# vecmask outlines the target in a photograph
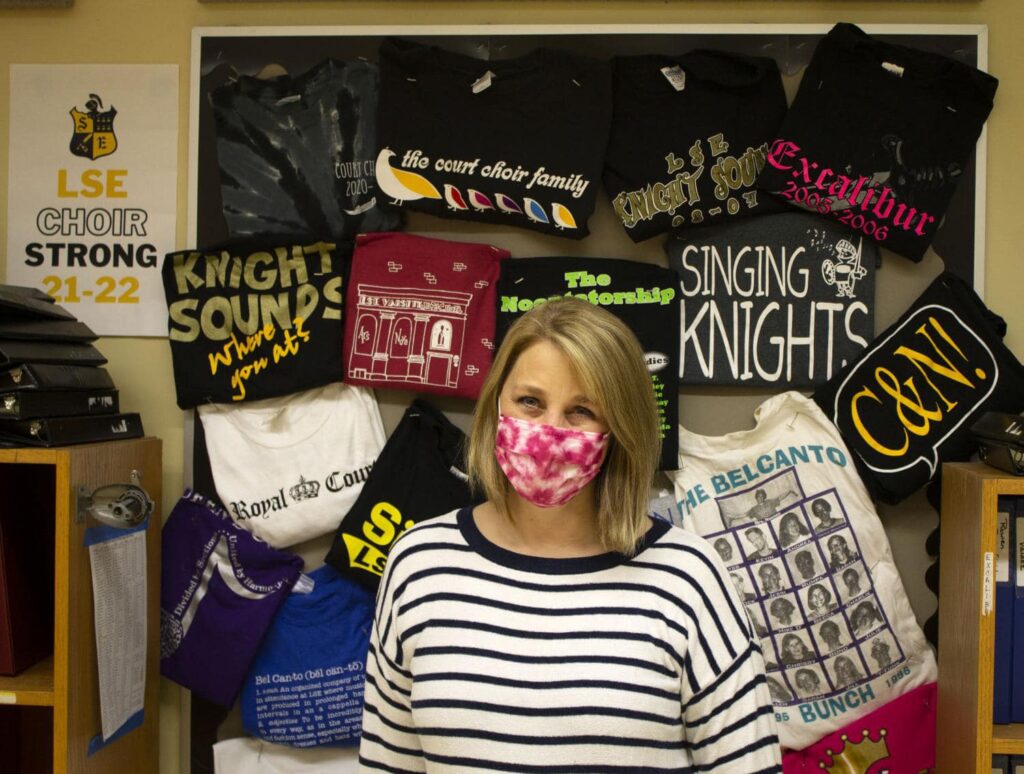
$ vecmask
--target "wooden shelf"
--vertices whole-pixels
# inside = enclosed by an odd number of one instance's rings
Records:
[[[1024,495],[1024,477],[1015,477],[980,463],[954,463],[944,465],[941,516],[942,569],[940,577],[939,608],[937,774],[989,774],[992,754],[1024,754],[1024,724],[993,725],[993,666],[995,605],[994,594],[990,598],[991,608],[984,608],[986,555],[992,568],[996,550],[996,517],[999,497]]]
[[[993,725],[992,754],[1024,755],[1024,723],[1003,725]]]
[[[159,767],[159,657],[161,450],[159,439],[145,438],[45,449],[0,449],[0,489],[30,480],[39,500],[34,519],[53,518],[54,584],[53,611],[54,623],[53,656],[13,677],[0,677],[0,705],[47,708],[33,711],[45,713],[52,751],[51,774],[157,774]],[[77,493],[80,487],[90,491],[104,485],[129,482],[132,471],[141,472],[141,483],[157,504],[145,535],[146,547],[147,651],[143,725],[89,756],[89,743],[101,730],[91,569],[88,549],[84,544],[86,524],[77,518]],[[0,749],[0,773],[11,769],[4,750]],[[21,742],[28,747],[41,742],[25,738]],[[39,482],[47,482],[45,498]],[[38,466],[32,473],[22,466]]]
[[[52,655],[16,676],[0,676],[0,704],[10,704],[34,706],[54,706],[54,664]]]

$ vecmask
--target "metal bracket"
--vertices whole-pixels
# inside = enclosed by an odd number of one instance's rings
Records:
[[[130,484],[117,483],[105,485],[92,490],[87,485],[77,485],[76,490],[75,524],[84,523],[90,514],[95,521],[117,527],[130,527],[140,523],[151,514],[154,508],[154,502],[141,484],[142,473],[136,469],[132,469],[129,476]]]

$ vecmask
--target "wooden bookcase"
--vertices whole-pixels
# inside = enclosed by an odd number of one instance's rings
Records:
[[[939,774],[989,773],[992,754],[1024,754],[1024,724],[996,725],[992,724],[995,593],[996,512],[999,495],[1024,495],[1024,477],[1015,477],[979,463],[954,463],[943,466],[941,521],[941,560],[939,607],[937,770]]]
[[[49,449],[0,449],[0,489],[14,485],[29,472],[20,466],[35,466],[29,479],[52,476],[54,495],[51,512],[26,514],[26,518],[54,518],[54,655],[13,677],[0,676],[0,707],[42,707],[52,714],[52,771],[56,774],[95,774],[110,772],[121,774],[154,774],[158,771],[160,550],[161,442],[155,437]],[[147,669],[143,725],[88,757],[89,741],[101,731],[91,573],[88,549],[82,544],[86,523],[78,515],[78,495],[81,487],[89,493],[105,484],[128,483],[133,469],[141,474],[140,483],[157,504],[146,535],[147,563]],[[0,748],[0,772],[27,773],[26,764],[5,759],[5,751]]]

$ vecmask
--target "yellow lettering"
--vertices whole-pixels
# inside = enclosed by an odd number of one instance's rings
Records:
[[[379,502],[371,509],[370,520],[374,526],[364,522],[363,527],[363,533],[371,541],[380,546],[387,546],[395,539],[397,531],[395,525],[401,523],[401,513],[393,506],[386,502]]]
[[[914,332],[925,337],[935,353],[946,365],[941,365],[929,356],[905,346],[900,346],[893,354],[905,357],[917,369],[931,388],[945,404],[947,411],[951,410],[959,404],[949,400],[945,396],[932,381],[925,367],[934,373],[947,379],[973,389],[974,385],[950,360],[931,337],[926,323]],[[966,361],[967,359],[963,352],[946,332],[934,317],[929,317],[929,321],[942,338]]]
[[[349,558],[350,566],[354,568],[362,569],[377,575],[382,575],[383,570],[386,560],[385,554],[374,546],[348,533],[341,533],[343,538]]]
[[[58,169],[58,189],[57,196],[60,198],[77,198],[78,194],[77,190],[69,190],[67,186],[67,169]]]
[[[931,421],[941,421],[943,414],[937,407],[931,410],[925,409],[917,389],[913,382],[913,377],[909,377],[902,383],[913,396],[913,400],[904,396],[901,386],[896,376],[887,369],[880,367],[875,370],[875,379],[885,392],[896,401],[896,412],[902,424],[911,432],[919,436],[924,436],[929,432]],[[918,416],[922,421],[915,424],[904,412],[905,407]]]
[[[878,403],[882,401],[866,386],[853,396],[850,404],[851,418],[860,435],[875,451],[887,456],[896,457],[905,454],[909,447],[909,437],[904,430],[904,444],[899,448],[892,448],[884,446],[874,438],[862,421],[858,407],[858,403],[862,398],[867,397]]]
[[[127,170],[121,169],[108,169],[106,179],[106,195],[110,198],[127,198],[127,192],[124,188],[125,178],[127,175]]]

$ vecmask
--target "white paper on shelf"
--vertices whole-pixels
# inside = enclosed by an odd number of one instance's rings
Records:
[[[135,715],[143,711],[146,674],[146,625],[147,619],[146,534],[144,530],[117,535],[89,545],[92,574],[102,733],[103,740],[107,741]]]

